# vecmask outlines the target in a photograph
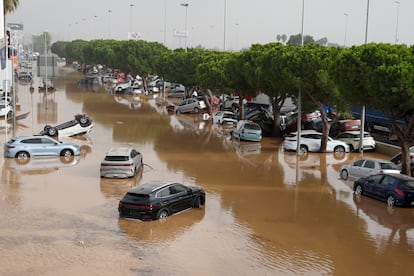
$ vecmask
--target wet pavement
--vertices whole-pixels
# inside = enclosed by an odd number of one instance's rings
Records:
[[[79,87],[75,84],[81,77],[80,73],[64,70],[55,82],[56,92],[46,94],[39,93],[35,81],[33,94],[27,84],[18,83],[18,97],[22,112],[30,112],[28,117],[17,122],[15,135],[28,135],[40,132],[46,124],[55,125],[71,119],[78,113],[85,113],[93,119],[94,127],[87,136],[67,139],[82,145],[82,155],[68,163],[56,158],[31,159],[27,165],[19,165],[12,159],[0,159],[2,165],[0,191],[0,275],[281,275],[383,275],[387,274],[412,275],[410,268],[414,254],[414,208],[387,208],[385,203],[363,197],[359,199],[354,198],[351,188],[352,182],[340,180],[338,171],[341,165],[361,157],[361,153],[352,153],[336,156],[332,154],[310,154],[299,158],[294,154],[280,149],[281,138],[266,138],[260,143],[233,142],[229,138],[227,129],[211,125],[199,115],[170,115],[153,98],[124,95],[113,95],[99,87],[91,88]],[[165,221],[143,222],[118,218],[117,210],[118,200],[132,187],[151,180],[170,180],[203,187],[207,195],[205,208],[189,210],[170,217]],[[100,179],[99,164],[109,147],[117,143],[132,143],[142,152],[145,165],[136,178],[129,179]],[[0,135],[3,143],[13,136],[13,129],[1,128]],[[390,158],[376,153],[362,154],[382,158]]]

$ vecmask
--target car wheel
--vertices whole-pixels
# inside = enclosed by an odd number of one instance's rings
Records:
[[[389,196],[388,196],[386,201],[388,206],[391,207],[393,207],[395,204],[395,198],[391,195]]]
[[[62,156],[66,158],[67,158],[73,155],[72,151],[68,149],[65,149],[61,151],[60,156]]]
[[[161,220],[161,221],[166,219],[167,218],[169,214],[167,210],[165,209],[163,209],[159,211],[157,215],[157,219]]]
[[[355,194],[358,195],[362,195],[363,194],[363,190],[361,185],[357,185],[355,189]]]
[[[196,106],[194,109],[194,113],[199,113],[199,110]]]
[[[181,114],[181,111],[180,110],[176,110],[176,114]]]
[[[61,159],[62,163],[67,164],[71,163],[74,159],[74,156],[72,155],[65,155],[61,157]]]
[[[299,150],[299,152],[303,154],[308,153],[308,149],[306,145],[300,145]]]
[[[30,154],[28,152],[22,151],[17,153],[16,154],[16,163],[21,164],[25,164],[29,162]]]
[[[117,90],[117,92],[122,92],[123,88],[122,90],[122,87],[118,87]]]
[[[344,169],[345,170],[342,170],[340,175],[343,180],[347,180],[348,178],[348,171]]]
[[[7,118],[9,118],[13,117],[13,111],[9,111],[7,114]]]
[[[345,148],[342,146],[337,146],[334,148],[334,152],[336,153],[340,153],[345,152]]]
[[[44,130],[43,128],[44,132],[48,133],[48,130],[52,127],[49,125],[45,125]]]
[[[194,203],[193,207],[196,208],[200,208],[201,201],[200,197],[197,197],[194,202]]]
[[[79,122],[82,127],[86,127],[86,126],[90,125],[90,120],[89,118],[84,116],[85,117],[81,117],[79,120]]]
[[[58,130],[54,127],[50,127],[47,132],[48,135],[53,137],[54,136],[58,136]]]

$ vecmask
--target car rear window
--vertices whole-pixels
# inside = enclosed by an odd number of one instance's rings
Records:
[[[401,188],[409,190],[414,190],[414,181],[404,181],[406,182],[402,182],[400,185],[400,189]]]
[[[381,170],[382,169],[393,169],[398,170],[398,167],[393,163],[380,163]]]
[[[129,157],[127,156],[106,156],[105,159],[105,161],[128,161],[129,159]]]
[[[245,127],[246,129],[259,130],[261,129],[260,126],[259,126],[255,124],[245,124]]]
[[[149,195],[145,194],[127,193],[124,198],[126,201],[135,203],[140,204],[148,204],[149,202]]]

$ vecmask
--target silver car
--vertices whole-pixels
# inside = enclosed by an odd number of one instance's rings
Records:
[[[135,149],[130,146],[126,145],[124,146],[115,146],[110,149],[106,154],[100,166],[100,173],[101,177],[112,178],[123,178],[134,177],[143,164],[143,159],[142,154]]]
[[[400,171],[396,165],[390,161],[372,158],[362,158],[350,164],[343,165],[340,170],[340,177],[345,180],[349,178],[357,179],[371,175],[381,173],[400,173]]]
[[[191,113],[191,112],[195,113],[199,113],[201,110],[206,109],[206,106],[205,101],[197,98],[188,98],[184,100],[175,107],[175,111],[177,114],[184,113]]]
[[[360,131],[345,131],[340,134],[333,139],[338,140],[339,140],[344,142],[348,144],[350,148],[350,151],[358,150],[359,149],[360,139]],[[363,150],[375,150],[376,146],[376,143],[374,139],[368,132],[364,132],[363,141]]]
[[[62,142],[54,139],[48,136],[42,135],[35,135],[33,136],[22,136],[14,137],[7,142],[4,146],[4,156],[11,158],[17,158],[19,163],[23,164],[28,163],[30,157],[41,156],[61,156],[68,157],[74,155],[80,155],[81,150],[79,145],[73,143],[67,142]]]

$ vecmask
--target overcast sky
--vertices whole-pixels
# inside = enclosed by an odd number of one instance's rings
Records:
[[[175,36],[176,31],[185,33],[187,20],[187,47],[201,46],[207,48],[234,50],[249,47],[253,44],[275,42],[278,34],[292,35],[301,33],[302,17],[302,0],[177,0],[34,0],[20,0],[20,5],[16,11],[6,16],[6,23],[23,23],[25,38],[48,31],[54,40],[95,39],[126,39],[129,31],[139,33],[142,40],[164,43],[170,48],[185,47],[185,38]],[[367,13],[367,0],[304,0],[304,34],[313,36],[315,40],[326,37],[329,42],[347,46],[364,44]],[[397,42],[409,45],[414,44],[414,16],[414,0],[370,0],[368,30],[368,42],[395,43],[397,34]],[[188,3],[187,7],[180,4]]]

